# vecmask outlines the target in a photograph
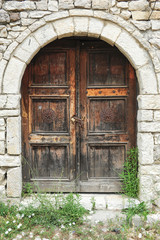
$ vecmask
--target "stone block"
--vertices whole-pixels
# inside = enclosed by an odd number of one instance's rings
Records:
[[[10,16],[10,21],[13,22],[20,20],[20,13],[18,12],[12,12],[8,15]]]
[[[38,52],[40,48],[40,44],[38,43],[34,37],[35,36],[30,36],[24,40],[22,44],[20,45],[19,46],[16,50],[14,54],[14,55],[20,59],[25,63],[25,62],[28,63],[30,62],[34,55]]]
[[[153,139],[153,135],[150,133],[138,133],[138,137],[137,142],[139,154],[139,163],[142,164],[152,164],[154,162],[153,159],[153,146],[154,144]]]
[[[118,38],[117,39],[115,44],[119,49],[129,60],[136,69],[148,63],[149,61],[149,57],[147,53],[134,38],[129,35],[126,31],[122,31]]]
[[[91,0],[75,0],[74,5],[76,6],[74,7],[87,8],[91,8]]]
[[[4,141],[5,139],[5,131],[0,131],[0,141]]]
[[[0,112],[0,117],[4,117],[15,116],[19,116],[20,114],[20,110],[19,109],[17,110],[18,109],[10,110],[6,109],[8,110],[3,110],[3,108]]]
[[[20,156],[14,156],[4,155],[0,155],[0,167],[16,167],[21,165],[21,161]]]
[[[154,1],[154,3],[151,3],[151,8],[156,10],[160,10],[160,2],[156,1],[155,3],[155,0]]]
[[[9,15],[5,10],[1,9],[0,10],[0,23],[9,23],[10,22],[10,18]]]
[[[160,121],[160,111],[154,111],[154,120],[156,121]]]
[[[138,110],[137,119],[139,121],[148,121],[146,122],[151,121],[153,120],[153,111],[151,110]]]
[[[30,11],[29,16],[29,18],[37,18],[35,19],[40,18],[41,18],[45,16],[46,15],[50,14],[52,12],[48,11],[40,11],[34,10],[36,11]]]
[[[147,223],[151,225],[153,224],[154,226],[155,224],[160,222],[160,214],[158,213],[154,213],[156,214],[149,214],[147,217]],[[157,203],[157,201],[154,202]]]
[[[160,19],[160,11],[153,11],[150,17],[150,19],[151,19],[155,20],[153,19],[157,20]]]
[[[21,197],[22,185],[22,176],[21,167],[16,167],[18,168],[15,168],[8,170],[7,175],[7,196],[10,197]]]
[[[0,141],[0,155],[4,155],[5,153],[5,142],[4,141]]]
[[[151,132],[155,133],[159,131],[157,130],[160,129],[160,122],[138,122],[138,131],[141,132],[147,132],[145,133]]]
[[[147,64],[139,68],[136,72],[139,84],[140,94],[156,94],[157,92],[157,81],[154,69],[153,68],[152,64]]]
[[[151,174],[153,176],[158,175],[159,177],[160,171],[160,164],[152,164],[154,165],[142,166],[140,168],[140,172],[141,176],[145,175],[149,175],[148,178],[151,178]],[[144,185],[146,184],[147,187],[147,181],[147,180],[143,182],[143,186]]]
[[[11,155],[17,155],[21,153],[21,121],[20,117],[12,117],[7,119],[7,153]]]
[[[72,36],[74,33],[74,26],[73,19],[71,18],[65,18],[67,19],[62,19],[58,20],[55,22],[53,22],[53,24],[58,36],[58,38],[64,38],[62,37]]]
[[[155,184],[154,187],[156,192],[160,192],[160,182],[159,182]]]
[[[149,21],[134,21],[133,19],[132,23],[140,30],[145,31],[151,28],[151,22]]]
[[[80,17],[84,16],[89,17],[89,16],[93,16],[93,10],[83,9],[73,9],[69,10],[70,17],[71,16],[80,16]]]
[[[149,2],[146,0],[139,0],[135,1],[130,1],[129,4],[129,10],[132,11],[142,11],[150,9],[149,8]]]
[[[133,10],[132,15],[133,20],[148,20],[150,15],[150,12],[148,11],[134,11]]]
[[[105,9],[105,10],[109,8],[109,0],[104,0],[106,1],[102,0],[92,0],[92,8],[95,9]]]
[[[21,19],[22,26],[27,26],[33,24],[36,20],[37,19],[33,19],[27,18],[26,19],[24,18]]]
[[[104,24],[105,23],[101,20],[93,18],[90,18],[89,23],[88,36],[93,37],[94,37],[98,38],[100,35],[102,31]]]
[[[156,206],[160,208],[160,197],[156,199],[155,200],[155,204],[158,205]],[[159,217],[158,221],[160,219],[160,215]],[[155,224],[155,221],[154,222]]]
[[[58,2],[54,0],[49,0],[48,5],[48,10],[51,11],[58,11]]]
[[[160,110],[160,96],[158,95],[139,95],[137,99],[138,99],[138,103],[139,109],[157,110]]]
[[[156,145],[159,144],[160,146],[160,134],[155,134],[154,136],[154,140]]]
[[[3,118],[0,118],[0,127],[4,126],[5,124],[5,122]]]
[[[160,20],[151,20],[152,31],[153,30],[160,30]]]
[[[83,36],[87,36],[88,32],[88,21],[89,21],[87,17],[74,17],[74,24],[75,26],[74,35]]]
[[[3,8],[8,11],[19,11],[28,10],[32,10],[36,9],[36,7],[34,3],[35,2],[29,1],[8,1],[3,4]]]
[[[7,170],[0,169],[0,184],[3,180],[4,182],[6,171]]]
[[[155,147],[154,145],[153,154],[153,158],[155,163],[160,163],[160,145],[156,145]]]
[[[74,8],[73,0],[59,0],[59,9],[70,9]]]
[[[47,0],[42,0],[44,1],[40,1],[36,2],[36,6],[37,10],[47,10],[48,9],[48,5]]]
[[[119,8],[115,7],[111,7],[113,8],[110,8],[110,12],[115,15],[121,14],[119,13],[121,12]]]
[[[0,62],[0,70],[1,68],[0,75],[0,94],[2,90],[2,88],[1,90],[3,76],[4,72],[5,69],[8,62],[6,60],[2,59]]]
[[[61,12],[57,12],[44,17],[44,20],[47,22],[51,22],[58,19],[64,18],[69,16],[69,15],[68,11],[63,11]]]
[[[53,28],[53,27],[51,23],[48,23],[48,24],[42,27],[35,32],[34,35],[37,41],[40,45],[42,47],[52,41],[56,39],[57,37],[57,35]]]
[[[116,24],[109,22],[107,22],[105,26],[104,26],[100,36],[101,39],[107,42],[111,45],[113,46],[118,37],[121,32],[121,28],[116,25]]]
[[[8,36],[7,28],[4,26],[0,28],[0,37],[5,38]]]
[[[117,7],[125,9],[129,8],[128,7],[128,2],[118,2],[117,5]]]
[[[1,200],[1,196],[5,195],[6,194],[5,190],[5,186],[0,186],[0,198]]]
[[[153,200],[154,196],[153,189],[153,181],[152,176],[146,175],[143,176],[142,174],[140,177],[140,190],[139,195],[140,201],[145,201],[145,202]]]
[[[20,43],[32,32],[28,29],[26,29],[26,30],[20,33],[16,40],[16,41]]]
[[[127,10],[122,10],[120,15],[126,20],[130,19],[131,15],[131,12]]]
[[[4,58],[7,60],[9,60],[11,56],[12,53],[17,46],[19,44],[15,41],[12,43],[11,43],[7,49],[4,54]]]
[[[29,26],[30,31],[33,32],[39,28],[45,25],[47,23],[43,20],[45,19],[38,19],[40,20],[36,21]]]
[[[25,68],[26,68],[26,64],[23,62],[13,57],[12,57],[8,64],[4,77],[3,86],[3,92],[6,93],[19,93],[21,83],[21,79],[23,75]]]

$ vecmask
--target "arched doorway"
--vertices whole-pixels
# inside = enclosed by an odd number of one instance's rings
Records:
[[[43,191],[53,192],[56,191],[101,192],[119,192],[121,183],[119,177],[121,171],[125,160],[127,149],[136,144],[136,80],[134,71],[126,58],[115,48],[102,41],[95,39],[71,39],[67,39],[57,40],[43,48],[34,58],[27,68],[24,75],[22,83],[22,145],[24,161],[23,162],[23,173],[24,181],[31,181]]]

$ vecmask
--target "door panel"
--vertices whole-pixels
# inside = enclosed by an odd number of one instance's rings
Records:
[[[23,152],[23,175],[24,181],[36,182],[36,186],[43,191],[53,192],[58,191],[99,192],[117,192],[121,190],[121,183],[119,178],[126,156],[127,149],[135,145],[136,135],[135,127],[136,111],[136,82],[134,70],[124,56],[115,48],[101,41],[90,39],[87,40],[83,39],[62,39],[54,42],[43,48],[30,63],[25,72],[22,84],[22,124],[23,134],[22,138]]]

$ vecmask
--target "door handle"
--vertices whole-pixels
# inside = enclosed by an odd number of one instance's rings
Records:
[[[75,124],[77,123],[80,127],[82,127],[84,123],[84,119],[82,119],[74,115],[74,116],[71,117],[71,122]]]

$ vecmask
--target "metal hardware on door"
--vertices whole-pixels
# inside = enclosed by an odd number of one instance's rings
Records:
[[[71,117],[71,122],[74,123],[78,123],[79,126],[82,127],[84,123],[84,118],[82,119],[74,115],[74,116]]]

